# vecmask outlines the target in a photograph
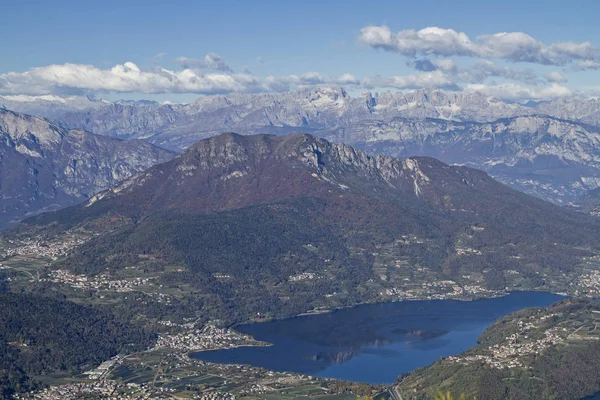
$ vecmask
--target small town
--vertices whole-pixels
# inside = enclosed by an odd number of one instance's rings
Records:
[[[509,343],[505,345],[494,345],[488,349],[490,354],[459,357],[448,357],[447,361],[459,363],[466,362],[481,361],[494,368],[500,369],[521,367],[530,368],[524,365],[520,357],[535,354],[539,354],[548,348],[564,341],[563,337],[558,334],[555,329],[545,331],[546,337],[542,339],[521,343],[518,334],[514,334],[507,338]],[[527,340],[527,335],[523,337]]]
[[[158,277],[138,277],[127,279],[110,279],[110,276],[105,274],[89,277],[85,275],[75,275],[66,270],[59,269],[50,272],[48,277],[41,280],[47,280],[54,283],[65,284],[77,289],[90,290],[113,290],[117,292],[129,292],[141,286],[145,286],[152,285],[154,280]]]
[[[126,383],[120,383],[110,380],[98,380],[98,381],[87,383],[80,383],[56,386],[52,386],[37,392],[28,394],[18,395],[14,398],[24,400],[79,400],[97,396],[103,399],[112,400],[173,399],[173,394],[177,390],[153,387],[149,384]],[[236,396],[232,394],[213,391],[195,393],[191,398],[198,400],[235,400]]]
[[[473,362],[477,361],[482,362],[494,368],[500,369],[521,367],[519,368],[531,368],[524,364],[522,357],[541,353],[548,348],[564,342],[568,339],[592,339],[596,340],[600,338],[594,336],[585,338],[577,335],[577,332],[584,327],[582,325],[573,332],[569,334],[569,328],[558,326],[543,331],[544,337],[540,339],[532,339],[528,333],[539,328],[541,323],[555,317],[561,317],[561,314],[552,313],[538,318],[531,316],[525,320],[521,320],[515,321],[519,331],[510,335],[505,338],[505,344],[497,344],[482,350],[483,354],[460,356],[451,356],[444,359],[449,362],[456,363]]]
[[[90,398],[137,400],[142,399],[171,399],[184,393],[186,398],[201,400],[233,400],[239,397],[254,396],[277,393],[290,387],[309,386],[312,392],[322,394],[335,393],[328,386],[329,379],[316,379],[307,375],[271,371],[246,365],[230,364],[212,364],[189,357],[185,351],[172,351],[158,364],[148,364],[134,356],[116,356],[88,372],[84,381],[70,384],[54,385],[32,393],[18,395],[16,398],[22,400],[76,400]],[[115,378],[115,371],[122,366],[153,368],[156,372],[153,379],[141,383],[131,382],[127,379]],[[177,384],[195,376],[207,376],[217,378],[217,384],[195,386]],[[223,390],[222,386],[226,386],[228,382],[233,382],[236,390],[231,391]],[[149,358],[157,349],[153,349],[145,353]]]
[[[155,347],[156,349],[165,348],[184,351],[201,351],[223,349],[245,346],[268,346],[268,343],[258,341],[247,335],[241,334],[230,329],[218,328],[208,323],[203,329],[192,329],[184,333],[168,334],[160,334]]]
[[[441,280],[443,281],[423,282],[420,287],[400,288],[395,287],[386,289],[379,294],[383,296],[392,297],[401,300],[433,300],[456,299],[468,299],[476,297],[495,297],[506,293],[503,291],[498,291],[490,290],[478,285],[460,285],[453,281],[447,280]]]
[[[87,242],[89,238],[76,237],[68,233],[64,239],[48,242],[37,239],[27,239],[20,241],[12,240],[8,240],[7,246],[1,246],[0,259],[7,259],[14,256],[33,256],[37,258],[48,258],[54,261],[66,255],[75,248]]]
[[[585,296],[596,296],[600,295],[600,271],[592,271],[591,272],[583,274],[578,277],[577,284],[575,287],[574,295],[576,296],[580,295]]]

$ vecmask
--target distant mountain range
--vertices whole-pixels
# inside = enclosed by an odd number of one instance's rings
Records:
[[[23,238],[31,228],[42,238],[45,227],[50,228],[53,239],[84,225],[99,233],[52,267],[87,275],[118,274],[125,269],[152,272],[157,286],[202,293],[203,314],[233,322],[246,320],[260,313],[272,316],[294,315],[316,307],[348,306],[360,302],[389,300],[400,296],[430,296],[455,290],[436,283],[454,279],[453,285],[465,286],[465,295],[499,289],[567,290],[567,284],[578,275],[583,258],[594,254],[600,239],[600,221],[510,189],[479,170],[461,166],[451,166],[429,157],[394,158],[387,156],[370,156],[361,150],[303,133],[284,136],[223,134],[195,143],[171,161],[151,167],[81,204],[26,220],[16,232]]]
[[[409,93],[389,92],[351,96],[344,89],[323,87],[292,92],[265,94],[239,94],[206,96],[188,104],[164,104],[148,101],[122,101],[109,103],[88,98],[22,97],[0,98],[0,106],[47,117],[67,129],[81,129],[98,134],[125,139],[137,138],[178,151],[201,139],[225,132],[237,132],[243,134],[305,132],[365,149],[368,153],[398,156],[435,156],[446,162],[468,165],[485,170],[502,181],[518,189],[560,204],[571,202],[600,185],[598,133],[600,129],[600,100],[569,98],[525,104],[510,103],[475,92],[447,93],[437,90],[420,90]]]
[[[67,130],[52,123],[45,119],[0,109],[0,227],[4,227],[25,217],[43,211],[65,207],[87,199],[96,193],[111,187],[120,181],[151,166],[171,159],[174,154],[141,140],[124,141],[79,130]]]

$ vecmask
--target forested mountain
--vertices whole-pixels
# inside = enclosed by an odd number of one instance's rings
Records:
[[[29,230],[54,235],[79,226],[105,233],[80,246],[53,267],[89,275],[114,272],[127,268],[163,272],[158,282],[166,286],[190,285],[218,316],[226,314],[229,320],[244,320],[258,313],[276,316],[289,315],[327,304],[347,305],[380,299],[384,293],[403,293],[412,284],[429,296],[422,284],[451,279],[461,285],[484,290],[525,287],[564,290],[567,281],[577,278],[582,257],[594,256],[600,234],[600,222],[510,189],[481,171],[465,167],[450,166],[432,158],[399,159],[385,156],[372,157],[360,150],[304,134],[285,136],[223,134],[197,143],[172,160],[145,171],[75,207],[27,220],[14,234],[26,235]],[[165,266],[177,266],[178,272],[165,272]],[[302,282],[303,275],[313,277]]]
[[[88,199],[97,192],[108,188],[120,181],[155,164],[166,161],[173,157],[172,153],[140,140],[124,141],[77,130],[66,130],[43,119],[0,109],[0,227],[4,227],[29,215],[74,204]]]

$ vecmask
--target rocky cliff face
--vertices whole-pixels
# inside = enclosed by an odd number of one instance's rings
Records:
[[[59,117],[65,113],[70,112],[75,112],[93,109],[108,105],[110,102],[96,99],[85,96],[75,96],[61,97],[53,95],[34,96],[22,95],[15,95],[11,96],[0,96],[0,108],[11,110],[18,112],[52,119]]]
[[[317,88],[290,92],[258,95],[237,93],[202,97],[190,104],[162,105],[152,102],[119,102],[65,113],[55,118],[62,126],[81,129],[96,133],[125,138],[146,138],[154,143],[173,149],[181,149],[203,138],[228,131],[235,131],[243,134],[260,133],[288,133],[299,130],[308,132],[332,129],[348,126],[361,121],[386,121],[396,117],[419,118],[435,118],[462,121],[491,121],[499,118],[534,113],[531,109],[515,104],[507,104],[498,99],[489,98],[479,93],[448,94],[435,90],[423,90],[410,93],[390,92],[379,94],[366,93],[352,98],[343,88]]]
[[[561,204],[565,204],[579,197],[587,191],[600,186],[600,153],[598,146],[600,139],[600,128],[546,116],[533,115],[502,119],[487,123],[459,122],[436,119],[419,120],[403,118],[397,118],[386,123],[369,121],[356,124],[349,128],[341,128],[325,135],[329,140],[345,142],[364,149],[370,153],[385,154],[402,157],[410,155],[422,155],[435,157],[449,163],[466,165],[485,170],[496,178],[523,191]]]
[[[59,127],[42,118],[0,110],[0,209],[0,226],[4,227],[11,222],[17,221],[28,215],[45,210],[63,207],[82,201],[122,180],[155,164],[169,160],[174,154],[142,141],[136,140],[127,142],[78,130],[69,131]]]
[[[333,193],[366,196],[373,192],[390,199],[400,196],[403,200],[425,202],[441,206],[447,190],[461,190],[466,184],[473,187],[497,183],[483,172],[463,167],[450,167],[435,159],[423,157],[401,159],[383,155],[371,156],[363,151],[341,143],[333,143],[313,135],[297,134],[284,136],[262,135],[244,136],[232,133],[226,133],[194,144],[170,162],[157,166],[134,176],[111,189],[94,196],[85,206],[90,207],[101,200],[112,209],[121,209],[138,216],[166,209],[205,211],[225,210],[260,203],[286,200],[304,196],[329,196]],[[430,176],[438,178],[441,173],[443,177],[433,185]],[[446,202],[443,208],[452,207],[451,202]]]
[[[314,88],[285,93],[251,94],[232,93],[227,95],[205,96],[189,104],[163,105],[153,102],[86,103],[89,107],[60,113],[50,112],[59,125],[120,138],[141,138],[166,148],[181,150],[200,139],[231,131],[247,134],[265,133],[282,134],[305,132],[363,148],[369,152],[403,156],[420,155],[436,156],[447,162],[469,165],[484,169],[500,180],[526,192],[563,205],[600,184],[596,152],[597,128],[600,124],[600,103],[593,99],[564,99],[527,105],[510,103],[475,92],[447,93],[437,90],[420,90],[409,93],[396,92],[368,93],[351,97],[343,88]]]
[[[367,193],[372,190],[403,194],[411,198],[422,194],[427,191],[429,179],[422,170],[443,165],[439,161],[431,159],[398,159],[386,156],[369,156],[365,152],[343,144],[332,143],[312,135],[300,134],[279,137],[270,135],[245,136],[229,133],[198,142],[168,163],[160,165],[134,176],[111,189],[94,196],[86,205],[91,206],[100,200],[109,201],[111,208],[135,203],[135,208],[126,211],[148,213],[165,209],[208,211],[231,209],[254,204],[329,193],[333,190],[343,193]]]

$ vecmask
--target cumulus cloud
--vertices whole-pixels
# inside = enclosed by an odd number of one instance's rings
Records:
[[[437,68],[438,69],[445,72],[455,72],[457,69],[456,63],[451,59],[440,59],[435,61],[434,63]]]
[[[442,71],[436,70],[436,71],[392,77],[384,77],[366,78],[361,81],[361,85],[366,88],[370,89],[379,87],[384,88],[407,89],[418,89],[426,87],[431,88],[437,88],[449,90],[458,90],[459,88],[450,76],[446,75]]]
[[[378,49],[395,52],[411,57],[415,57],[420,55],[448,57],[453,56],[468,56],[482,58],[497,58],[512,62],[527,62],[548,65],[556,65],[560,66],[581,60],[600,60],[600,48],[588,42],[558,42],[546,44],[522,32],[503,32],[487,35],[483,35],[473,39],[464,33],[453,30],[436,27],[429,27],[419,30],[403,30],[395,33],[388,26],[367,26],[362,29],[358,40],[365,45]]]
[[[462,81],[474,83],[481,82],[490,77],[499,77],[511,80],[514,80],[533,85],[540,83],[540,79],[534,71],[523,69],[516,69],[509,67],[497,65],[488,60],[478,60],[472,67],[458,71],[458,74]]]
[[[398,52],[413,57],[419,54],[427,55],[446,56],[452,56],[456,55],[469,56],[476,54],[475,46],[470,40],[466,34],[457,32],[451,29],[443,29],[436,27],[429,27],[419,31],[411,30],[406,30],[395,33],[394,34],[388,26],[369,26],[362,29],[359,38],[361,42],[369,46],[386,50]]]
[[[274,76],[270,76],[265,79],[264,88],[271,91],[286,91],[296,87],[303,87],[320,85],[351,86],[369,89],[378,88],[403,89],[437,88],[451,90],[458,90],[459,88],[454,82],[452,78],[441,71],[430,72],[400,76],[386,77],[377,76],[370,78],[358,78],[351,74],[346,73],[336,77],[324,77],[316,72],[312,72],[300,75],[291,75],[278,77]]]
[[[268,76],[265,80],[263,85],[266,90],[273,91],[286,91],[296,87],[301,87],[323,85],[332,85],[357,86],[361,84],[361,81],[353,75],[348,73],[343,74],[338,77],[324,77],[320,74],[316,72],[311,72],[300,75],[274,76]]]
[[[324,77],[316,72],[278,77],[270,76],[264,79],[260,79],[247,73],[240,74],[226,73],[203,73],[195,69],[188,68],[176,71],[164,69],[144,71],[131,61],[105,70],[90,65],[72,64],[52,65],[34,68],[22,73],[11,72],[0,75],[0,94],[7,95],[85,94],[93,92],[135,92],[152,94],[165,93],[191,93],[202,94],[238,92],[282,91],[297,87],[323,85],[360,85],[361,81],[352,74],[346,73],[336,77]]]
[[[587,60],[583,60],[578,63],[577,66],[580,69],[589,69],[596,70],[600,69],[600,61]]]
[[[555,83],[546,87],[525,87],[512,83],[506,83],[497,85],[471,84],[466,87],[466,90],[481,92],[487,95],[515,101],[536,100],[548,100],[563,97],[572,96],[573,92],[568,88]]]
[[[555,82],[560,83],[567,82],[567,78],[562,74],[560,72],[554,71],[546,74],[545,77],[549,82]]]
[[[110,69],[100,69],[90,65],[72,64],[52,65],[34,68],[22,73],[11,72],[0,75],[0,94],[20,94],[37,95],[63,93],[86,93],[91,91],[106,92],[175,93],[217,93],[235,91],[248,91],[260,87],[260,81],[255,77],[245,74],[203,73],[190,69],[185,69],[178,71],[163,69],[155,71],[143,71],[135,64],[130,62],[115,66]]]
[[[212,52],[205,55],[204,59],[196,59],[184,57],[180,57],[174,60],[184,68],[189,69],[211,69],[226,72],[232,72],[232,69],[222,57],[215,53]]]
[[[534,71],[526,69],[517,69],[505,66],[498,65],[489,60],[478,60],[473,65],[466,67],[458,67],[452,59],[441,59],[431,61],[427,59],[421,59],[419,60],[409,61],[408,65],[412,66],[419,71],[429,72],[440,71],[447,75],[448,79],[452,79],[457,82],[480,83],[490,77],[501,77],[506,79],[519,81],[525,83],[535,85],[541,83],[541,80]]]
[[[499,76],[533,82],[535,74],[522,70],[516,70],[481,60],[470,67],[459,67],[450,59],[431,60],[434,70],[405,75],[386,77],[357,77],[349,73],[336,76],[324,76],[317,72],[260,78],[246,73],[234,73],[220,72],[204,73],[197,69],[187,68],[179,70],[157,69],[143,70],[133,63],[128,62],[106,69],[101,69],[91,65],[72,64],[52,65],[34,68],[24,72],[11,72],[0,75],[0,95],[61,95],[88,94],[112,92],[121,93],[133,92],[150,94],[177,93],[210,94],[236,92],[277,92],[290,90],[301,87],[328,86],[340,86],[369,89],[385,88],[407,90],[426,88],[435,88],[454,91],[463,89],[459,85],[466,83],[467,90],[479,90],[490,95],[513,100],[546,99],[570,95],[571,91],[566,87],[558,85],[559,75],[549,74],[546,81],[554,80],[550,86],[523,87],[515,84],[487,85],[482,83],[488,76]]]

